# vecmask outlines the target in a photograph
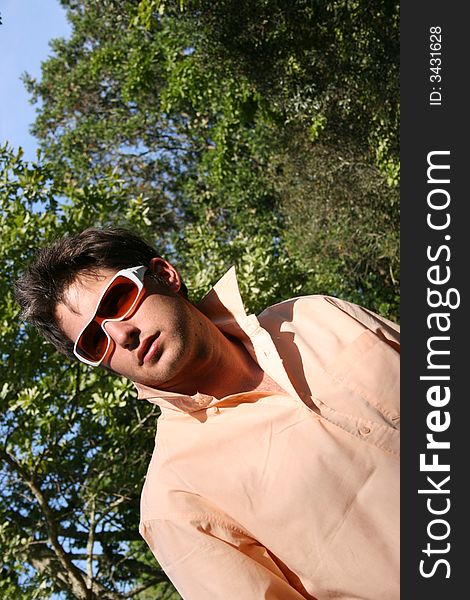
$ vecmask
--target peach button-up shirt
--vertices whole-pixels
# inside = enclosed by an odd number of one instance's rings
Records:
[[[202,394],[187,396],[138,386],[140,397],[161,405],[156,444],[142,493],[140,531],[158,561],[185,600],[258,600],[345,599],[390,600],[399,598],[399,341],[398,326],[356,305],[325,296],[298,297],[270,307],[258,316],[245,314],[233,267],[198,306],[223,332],[241,340],[252,357],[285,392],[251,391],[218,398]]]

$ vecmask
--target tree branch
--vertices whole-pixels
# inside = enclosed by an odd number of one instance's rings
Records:
[[[158,576],[153,578],[146,582],[136,586],[126,593],[124,594],[124,598],[130,598],[151,587],[159,583],[164,582],[169,583],[168,579],[162,575],[163,576]]]
[[[93,496],[90,502],[90,521],[88,538],[87,543],[87,587],[91,590],[93,590],[93,550],[94,546],[95,526],[96,528],[95,519],[96,514],[95,511],[95,497]]]
[[[41,573],[46,572],[51,575],[61,588],[68,591],[72,590],[72,592],[78,599],[84,596],[77,596],[73,588],[73,584],[71,583],[69,573],[64,570],[55,553],[44,542],[33,542],[28,547],[26,551],[30,562],[37,571]],[[95,594],[90,589],[90,598],[93,600],[121,600],[125,597],[120,594],[112,592],[95,581],[94,585],[95,589]]]
[[[63,548],[59,541],[57,524],[53,513],[44,495],[39,487],[36,483],[29,475],[27,471],[17,460],[4,450],[0,448],[0,454],[21,478],[33,494],[41,509],[46,521],[48,532],[48,537],[57,558],[68,576],[73,593],[81,600],[92,600],[92,591],[88,589],[81,570],[75,566],[68,555]]]

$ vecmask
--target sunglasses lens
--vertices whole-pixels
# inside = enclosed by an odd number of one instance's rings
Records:
[[[118,277],[104,295],[100,303],[96,316],[102,319],[117,319],[123,317],[131,308],[138,296],[139,290],[136,284],[125,277]]]
[[[78,341],[77,346],[77,350],[82,357],[90,361],[95,362],[99,361],[106,353],[108,346],[108,338],[100,325],[96,321],[92,321],[83,332]]]
[[[98,307],[94,318],[83,331],[78,340],[76,346],[76,353],[83,358],[94,363],[101,361],[104,357],[109,347],[109,339],[102,326],[103,321],[108,320],[119,320],[126,317],[136,303],[139,296],[140,287],[126,276],[118,276],[111,284],[102,297]]]

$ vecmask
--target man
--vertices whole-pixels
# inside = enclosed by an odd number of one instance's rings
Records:
[[[398,531],[399,383],[398,327],[363,308],[321,295],[292,299],[264,310],[258,317],[246,315],[232,268],[197,306],[188,301],[186,289],[177,270],[140,239],[123,229],[88,230],[41,251],[15,289],[26,320],[34,324],[61,351],[92,366],[103,366],[134,381],[140,396],[161,406],[155,449],[142,493],[140,531],[156,557],[185,600],[332,599],[395,599],[399,598]]]

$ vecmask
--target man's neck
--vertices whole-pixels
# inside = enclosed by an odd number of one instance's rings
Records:
[[[211,374],[207,374],[201,382],[199,391],[213,396],[219,398],[234,394],[257,389],[263,384],[265,373],[253,359],[242,343],[238,339],[225,337],[224,350],[218,354],[217,359],[211,363]]]
[[[266,374],[252,357],[240,340],[225,336],[219,331],[220,335],[224,338],[221,343],[217,345],[217,350],[201,371],[201,377],[195,379],[188,388],[184,383],[177,389],[171,390],[191,395],[201,393],[220,398],[239,393],[251,391],[275,391],[285,393],[283,389]]]
[[[244,346],[239,340],[233,339],[228,339],[232,346],[232,353],[238,357],[234,361],[227,364],[225,370],[225,376],[217,377],[215,393],[210,393],[210,395],[220,398],[233,394],[251,391],[269,391],[282,393],[286,393],[284,389],[278,384],[258,365]]]

